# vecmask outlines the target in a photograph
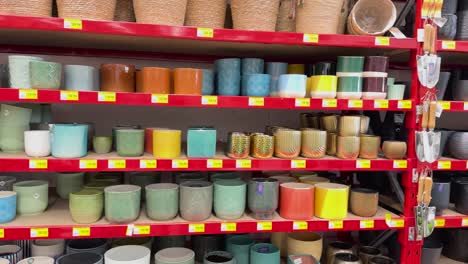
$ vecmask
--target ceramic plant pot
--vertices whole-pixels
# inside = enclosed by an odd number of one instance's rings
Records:
[[[364,66],[364,57],[358,56],[339,56],[337,62],[337,71],[336,76],[338,77],[337,98],[340,99],[360,99],[362,95],[362,74]]]
[[[384,141],[382,148],[384,154],[386,158],[391,159],[401,159],[405,157],[406,155],[407,147],[406,142],[396,141]]]
[[[326,148],[327,133],[326,131],[311,129],[304,129],[300,132],[302,133],[301,141],[302,145],[301,150],[301,156],[309,158],[321,158],[325,156]]]
[[[435,179],[433,183],[431,194],[432,200],[431,198],[430,206],[435,206],[436,208],[436,215],[439,216],[443,214],[443,210],[448,208],[449,204],[450,196],[450,190],[451,184],[450,180],[439,179]]]
[[[13,185],[13,191],[17,193],[17,212],[22,215],[34,215],[39,214],[46,210],[48,203],[48,181],[31,180],[33,181],[26,181],[18,182]]]
[[[158,184],[153,184],[145,186],[146,192],[146,210],[148,217],[154,220],[161,221],[166,221],[172,219],[177,216],[179,209],[179,187],[177,184],[165,183],[160,183]]]
[[[173,70],[174,82],[174,94],[197,95],[202,95],[202,70],[198,69],[186,68],[177,68]]]
[[[335,155],[337,150],[337,141],[338,137],[336,133],[327,133],[327,143],[326,154],[329,155]]]
[[[29,130],[29,125],[7,125],[7,123],[0,122],[0,147],[3,152],[15,153],[18,152],[23,152],[25,148],[24,143],[24,132]]]
[[[145,187],[148,185],[161,182],[161,174],[156,172],[128,172],[125,174],[130,184],[139,186],[142,188],[141,195],[141,201],[145,201],[146,194]]]
[[[303,183],[311,185],[314,185],[318,183],[326,183],[330,182],[330,180],[324,177],[322,177],[314,175],[309,175],[311,176],[301,176],[299,179],[300,182]]]
[[[362,263],[358,256],[348,253],[339,253],[335,255],[335,259],[333,263],[340,264],[360,264]]]
[[[141,187],[134,185],[116,185],[104,188],[105,198],[105,215],[107,220],[113,223],[128,223],[133,221],[137,219],[140,213]]]
[[[467,245],[465,244],[468,243],[468,229],[464,228],[460,228],[456,229],[451,229],[447,230],[444,239],[445,243],[443,249],[443,255],[453,260],[465,263],[468,262],[468,253],[463,245]]]
[[[175,263],[188,264],[195,264],[195,252],[190,249],[179,247],[171,247],[173,248],[168,248],[158,251],[155,255],[155,264],[171,264]]]
[[[280,249],[280,253],[281,257],[287,257],[288,255],[288,243],[287,245],[288,237],[288,233],[284,232],[273,232],[275,233],[271,233],[271,237],[270,240],[273,245]]]
[[[281,185],[283,183],[297,182],[297,179],[293,177],[285,176],[271,176],[270,178],[278,180],[279,184]]]
[[[296,232],[292,233],[289,233],[287,237],[287,255],[298,254],[306,254],[311,255],[317,259],[321,258],[323,247],[323,241],[321,236],[319,233],[309,232]]]
[[[241,71],[243,76],[249,74],[260,74],[264,72],[264,61],[263,59],[255,58],[243,58],[241,62],[242,67],[241,65],[242,70]]]
[[[360,152],[360,137],[352,136],[338,136],[337,139],[337,151],[336,156],[343,159],[356,159],[358,156]]]
[[[251,145],[251,154],[254,158],[267,159],[272,157],[273,156],[274,148],[274,137],[272,136],[267,135],[259,133],[255,133],[250,137]]]
[[[31,88],[36,89],[53,89],[55,90],[60,88],[62,71],[62,65],[59,63],[40,61],[30,61],[29,68],[30,66],[30,80]]]
[[[315,98],[332,99],[336,97],[337,89],[337,85],[338,79],[336,76],[330,75],[315,75],[317,76],[312,76],[307,79],[310,79],[310,96],[311,98]]]
[[[279,76],[283,74],[287,74],[288,63],[278,62],[269,62],[267,63],[266,64],[266,73],[271,75],[272,76],[270,84],[270,96],[277,97],[278,95],[278,86]]]
[[[468,159],[468,152],[465,146],[468,138],[468,133],[464,132],[454,132],[448,141],[448,151],[451,156],[458,159]]]
[[[247,237],[239,236],[232,236],[234,237],[227,238],[227,243],[226,250],[231,253],[232,253],[238,263],[249,263],[250,253],[250,249],[254,242],[251,238]]]
[[[215,65],[217,76],[217,84],[218,94],[221,95],[232,96],[236,96],[240,95],[241,66],[241,60],[237,58],[233,58],[229,59],[221,59],[215,61]]]
[[[100,254],[89,252],[81,252],[79,253],[75,253],[64,255],[58,258],[56,262],[56,264],[81,263],[79,264],[103,264],[104,260],[102,254]]]
[[[94,151],[98,154],[105,154],[110,152],[112,148],[112,137],[110,136],[97,136],[93,137],[93,147]]]
[[[320,118],[321,125],[327,132],[332,133],[336,133],[338,130],[338,122],[339,116],[337,115],[325,115]]]
[[[10,262],[7,263],[15,264],[22,260],[25,253],[21,247],[17,245],[7,244],[5,245],[0,246],[0,259],[6,259]]]
[[[61,239],[54,239],[52,240],[36,240],[32,241],[31,246],[31,256],[33,257],[44,256],[54,258],[56,258],[64,254],[65,246],[65,240]]]
[[[306,96],[307,76],[303,74],[284,74],[279,76],[277,90],[278,90],[277,95],[278,97],[287,98],[303,98]]]
[[[313,185],[302,183],[283,183],[280,187],[280,216],[287,219],[298,220],[305,220],[313,218],[314,214],[314,194],[315,190]]]
[[[315,216],[326,219],[343,219],[347,217],[348,206],[349,186],[344,185],[340,184],[330,183],[320,183],[315,185]]]
[[[214,94],[214,71],[212,70],[203,69],[202,72],[202,95],[210,95]]]
[[[30,61],[42,61],[43,59],[39,57],[27,56],[23,56],[13,55],[8,57],[8,65],[9,73],[10,87],[15,88],[24,88],[26,89],[31,88],[30,75],[31,77],[30,70]]]
[[[361,117],[359,116],[340,116],[338,126],[339,136],[359,136],[361,129]]]
[[[378,207],[378,200],[379,194],[376,190],[360,188],[356,188],[351,190],[350,199],[350,208],[352,213],[358,216],[365,217],[373,217],[377,213]]]
[[[34,257],[26,258],[16,263],[21,264],[29,264],[33,263],[40,264],[54,264],[55,262],[54,258],[49,257],[45,256],[41,256],[37,257]]]
[[[176,158],[180,156],[181,148],[181,130],[157,129],[153,129],[153,156],[157,158],[168,159]]]
[[[203,263],[206,264],[213,264],[217,263],[230,264],[236,264],[237,262],[234,256],[230,252],[222,251],[213,251],[205,255],[205,257]]]
[[[16,216],[17,196],[16,192],[8,191],[0,191],[0,224],[6,223],[12,221]]]
[[[151,250],[143,246],[135,245],[125,245],[127,246],[122,246],[110,249],[104,255],[104,260],[106,264],[149,264],[151,257]]]
[[[443,245],[442,243],[436,240],[425,240],[422,248],[421,255],[421,262],[419,263],[430,264],[435,264],[440,263],[440,259],[442,251]]]
[[[207,181],[208,179],[206,175],[201,173],[202,172],[176,172],[175,175],[175,183],[177,184],[181,184],[182,182],[189,181],[194,181],[192,180],[199,181]]]
[[[216,129],[208,127],[204,128],[200,127],[198,128],[189,128],[187,132],[187,157],[195,157],[210,158],[215,156],[216,148]]]
[[[116,132],[116,146],[117,152],[119,156],[128,157],[135,157],[143,155],[144,151],[144,129],[118,129]]]
[[[113,64],[102,64],[100,71],[101,82],[100,83],[101,87],[101,91],[112,92],[135,92],[135,65]]]
[[[278,207],[279,185],[278,181],[276,179],[264,178],[253,178],[248,185],[248,205],[249,209],[253,212],[253,217],[256,219],[272,219],[275,211]]]
[[[210,181],[214,183],[215,182],[219,180],[240,180],[242,179],[238,172],[210,172],[209,175]]]
[[[85,156],[87,153],[88,127],[88,125],[82,124],[53,124],[51,130],[51,138],[52,156],[59,158],[77,158]]]
[[[361,134],[360,137],[360,149],[359,156],[360,158],[369,159],[375,159],[378,157],[380,146],[380,137],[371,135]]]
[[[270,93],[270,88],[271,76],[268,74],[262,74],[259,73],[255,74],[244,74],[242,77],[242,86],[241,95],[246,96],[254,96],[261,97],[268,96]]]
[[[468,214],[468,179],[466,178],[459,178],[454,180],[451,187],[453,188],[453,192],[452,196],[454,200],[455,206],[456,211],[457,211],[463,214]]]
[[[69,198],[69,194],[73,192],[77,192],[81,191],[84,185],[84,173],[83,173],[77,172],[79,173],[58,173],[57,176],[57,194],[63,199],[67,199]]]
[[[12,176],[0,176],[0,191],[12,191],[13,189],[13,185],[16,181],[16,178]]]
[[[274,133],[275,139],[275,156],[281,158],[294,158],[298,157],[301,150],[301,131],[288,129],[279,129]]]
[[[214,211],[217,217],[228,220],[238,219],[244,214],[246,202],[246,194],[247,190],[246,183],[241,180],[218,180],[214,182]]]
[[[103,212],[104,206],[104,195],[102,191],[89,189],[85,189],[74,193],[70,193],[69,198],[69,204],[71,216],[74,222],[82,224],[86,224],[93,223],[97,221],[101,218]]]
[[[358,250],[358,255],[362,261],[362,264],[368,264],[370,259],[376,256],[380,256],[382,253],[380,249],[375,247],[367,246],[360,246]],[[420,262],[423,263],[425,262]]]
[[[195,253],[195,260],[198,262],[203,262],[204,258],[208,253],[221,250],[223,246],[223,241],[224,237],[220,235],[199,235],[201,236],[196,236],[192,237],[192,247]]]
[[[396,261],[391,258],[383,256],[375,256],[377,257],[372,257],[369,261],[370,264],[396,264]]]
[[[240,159],[248,157],[250,152],[250,136],[243,133],[235,132],[229,132],[228,137],[226,152],[226,155],[232,158]]]
[[[327,247],[326,254],[327,264],[331,264],[335,263],[335,255],[344,253],[353,254],[353,247],[351,244],[343,242],[338,241],[334,241],[334,242],[329,243]]]
[[[403,84],[394,84],[388,86],[387,99],[392,100],[400,100],[404,99],[404,97],[406,86]]]
[[[50,134],[49,130],[40,130],[36,131],[24,131],[24,137],[25,151],[28,156],[35,157],[45,157],[50,155]]]
[[[171,86],[171,70],[167,68],[151,67],[143,67],[141,70],[136,72],[136,91],[141,93],[162,94],[169,94]]]
[[[65,90],[91,91],[98,91],[100,86],[99,79],[99,71],[95,67],[84,65],[64,65],[64,76],[65,82],[64,86]]]
[[[99,254],[103,255],[106,251],[108,247],[108,243],[107,239],[76,239],[72,240],[69,240],[66,247],[66,254],[79,253],[86,253],[84,252],[91,253]]]
[[[250,250],[250,263],[261,264],[280,264],[280,251],[278,248],[271,244],[263,243],[260,243],[253,245]]]
[[[187,181],[180,184],[180,213],[182,218],[189,221],[202,221],[210,217],[212,209],[213,201],[213,184],[209,182],[205,181]]]
[[[156,236],[158,237],[153,237],[152,251],[155,252],[159,252],[159,251],[167,248],[180,247],[184,247],[186,242],[186,237],[184,236]]]

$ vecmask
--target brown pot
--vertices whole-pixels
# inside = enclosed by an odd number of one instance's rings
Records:
[[[359,157],[361,158],[370,159],[374,159],[378,157],[379,150],[380,146],[380,137],[378,136],[369,135],[361,134],[360,139],[360,152]]]
[[[332,264],[336,262],[334,262],[335,258],[334,255],[341,253],[346,253],[353,254],[353,247],[351,244],[343,242],[338,241],[334,241],[334,242],[329,243],[326,251],[326,256],[327,262],[325,263]]]
[[[118,92],[135,92],[135,65],[113,64],[102,64],[100,69],[101,73],[101,91]]]
[[[201,95],[202,91],[202,69],[184,68],[175,68],[174,71],[174,94],[195,95]]]
[[[376,190],[360,188],[351,189],[350,200],[350,208],[352,213],[358,216],[365,217],[370,217],[374,216],[377,212],[378,208],[378,198],[379,194]]]
[[[351,136],[338,136],[337,145],[337,152],[336,156],[343,159],[355,159],[358,157],[360,149],[360,139],[359,137]]]
[[[386,158],[391,159],[400,159],[404,158],[406,154],[407,148],[406,142],[398,141],[385,141],[383,144],[382,149],[384,154]]]
[[[167,68],[151,67],[145,67],[140,70],[142,71],[137,71],[136,76],[136,91],[141,93],[164,94],[169,94],[171,85],[171,70]]]

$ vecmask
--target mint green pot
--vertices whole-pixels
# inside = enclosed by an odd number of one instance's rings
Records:
[[[104,188],[105,198],[105,214],[106,218],[109,222],[116,223],[128,223],[134,221],[138,218],[140,213],[140,209],[141,187],[134,185],[116,185]]]
[[[159,221],[163,221],[172,219],[176,217],[179,209],[179,187],[177,184],[167,183],[160,183],[158,184],[152,184],[146,186],[146,211],[149,218]]]
[[[48,205],[48,188],[49,186],[47,181],[35,180],[30,181],[26,181],[18,182],[13,185],[13,189],[17,194],[17,210],[18,214],[23,215],[34,215],[39,214],[45,211]]]
[[[103,154],[108,153],[111,151],[112,147],[112,137],[108,136],[96,136],[94,137],[93,138],[93,147],[94,151],[98,154]]]
[[[239,264],[242,263],[249,263],[250,255],[250,249],[254,242],[250,237],[246,236],[234,236],[227,239],[227,243],[226,250],[234,255],[235,258]]]
[[[54,89],[56,90],[60,88],[62,71],[62,65],[59,63],[50,62],[42,61],[36,61],[32,60],[29,65],[30,67],[30,80],[31,88],[36,89]]]
[[[119,156],[128,157],[135,157],[143,155],[144,151],[144,129],[119,129],[115,131],[116,135],[116,146],[117,152]]]
[[[57,185],[56,190],[59,197],[63,199],[67,199],[69,198],[69,194],[73,192],[78,192],[83,189],[84,181],[84,173],[80,172],[76,172],[78,173],[57,173]]]
[[[363,80],[362,77],[338,77],[338,86],[337,91],[340,92],[362,92],[362,84]]]
[[[246,183],[241,180],[218,180],[214,182],[214,209],[216,216],[222,219],[231,220],[238,219],[244,214],[246,202]]]
[[[142,188],[141,195],[141,201],[145,201],[145,187],[148,185],[161,182],[161,174],[156,172],[129,172],[125,174],[129,177],[128,178],[130,184],[139,186]]]
[[[280,250],[275,246],[271,244],[265,243],[260,243],[253,245],[250,250],[250,263],[255,264],[280,264]]]
[[[102,216],[103,211],[104,207],[104,195],[102,191],[96,190],[85,189],[77,192],[70,193],[69,198],[69,207],[72,218],[74,222],[81,224],[88,224],[93,223],[99,220]]]

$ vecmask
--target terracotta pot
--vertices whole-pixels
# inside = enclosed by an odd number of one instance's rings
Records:
[[[167,68],[151,67],[142,67],[141,71],[137,71],[136,76],[137,76],[136,81],[136,91],[141,93],[164,94],[169,94],[171,86],[171,70]]]
[[[337,241],[336,241],[329,243],[329,244],[326,251],[326,255],[327,263],[331,264],[335,263],[335,255],[341,253],[346,253],[353,254],[353,247],[351,244],[343,242]]]
[[[281,217],[288,219],[297,220],[305,220],[313,218],[314,214],[314,186],[309,184],[301,183],[283,183],[280,187],[280,213]]]
[[[135,92],[135,65],[113,64],[102,64],[100,69],[101,75],[101,91],[118,92]]]
[[[337,151],[336,156],[343,159],[355,159],[358,157],[360,150],[360,138],[355,136],[338,136],[337,143]]]
[[[359,136],[360,130],[361,132],[361,117],[359,116],[341,116],[339,119],[339,123],[338,128],[340,137],[341,136]]]
[[[348,209],[348,202],[349,186],[344,185],[340,184],[330,183],[320,183],[315,185],[315,216],[326,219],[343,219],[347,217]]]
[[[319,233],[309,232],[297,232],[293,233],[289,233],[287,239],[287,255],[298,254],[306,254],[311,255],[317,259],[321,258],[323,247],[323,239]]]
[[[202,77],[203,73],[201,69],[183,68],[177,68],[173,70],[174,74],[174,94],[195,95],[202,95]]]
[[[382,149],[384,154],[386,158],[391,159],[401,159],[405,157],[406,155],[407,147],[406,142],[398,141],[385,141],[383,144]]]
[[[161,128],[152,127],[148,128],[145,128],[145,152],[148,153],[153,154],[153,131],[156,130],[163,130],[166,128]]]
[[[376,190],[360,188],[356,188],[351,190],[350,199],[350,208],[352,213],[358,216],[365,217],[370,217],[374,216],[377,212],[378,208],[378,198],[379,194]]]
[[[360,158],[371,159],[376,159],[378,156],[379,151],[380,147],[380,137],[371,135],[361,134],[360,139],[360,151],[359,156]]]
[[[301,131],[302,135],[302,142],[301,155],[308,158],[321,158],[325,155],[327,139],[327,133],[326,131],[311,129],[305,129]]]
[[[298,157],[301,149],[301,131],[289,129],[279,129],[274,133],[275,139],[275,156],[281,158],[293,158]]]
[[[337,150],[337,134],[335,133],[328,133],[327,136],[327,145],[326,154],[329,155],[335,155]]]

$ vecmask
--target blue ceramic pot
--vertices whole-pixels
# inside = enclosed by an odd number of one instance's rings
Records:
[[[271,75],[270,90],[270,96],[272,96],[276,97],[278,93],[277,88],[279,77],[279,76],[283,74],[287,74],[288,63],[276,62],[270,62],[266,64],[266,73]]]
[[[263,59],[255,58],[245,58],[243,59],[242,60],[242,75],[249,74],[259,74],[264,73],[264,61]]]
[[[280,250],[275,246],[271,244],[265,243],[260,243],[252,246],[250,250],[250,263],[259,264],[280,264]]]
[[[202,95],[212,95],[214,92],[214,74],[213,70],[209,70],[206,69],[202,70]]]
[[[247,74],[242,76],[242,95],[247,96],[257,96],[261,97],[268,96],[270,93],[270,88],[271,76],[268,74]]]
[[[226,250],[234,255],[234,256],[239,264],[242,263],[249,263],[250,253],[250,249],[254,242],[250,237],[246,236],[235,236],[227,239],[227,243]]]
[[[187,153],[188,157],[202,157],[209,158],[215,156],[216,148],[216,129],[209,127],[205,128],[199,127],[201,128],[189,128],[187,134]]]
[[[16,212],[17,196],[16,192],[8,191],[0,191],[0,223],[4,223],[12,221],[16,216]]]
[[[302,98],[306,96],[306,86],[307,76],[300,74],[284,74],[279,77],[278,87],[277,88],[278,92],[277,96],[287,98]]]
[[[87,145],[88,125],[82,124],[53,124],[51,128],[51,134],[52,156],[59,158],[77,158],[85,156],[87,153]]]
[[[226,59],[216,60],[215,63],[217,75],[217,84],[218,94],[221,95],[232,96],[236,96],[240,95],[240,90],[241,68],[241,60],[237,58],[233,58],[231,59]]]

